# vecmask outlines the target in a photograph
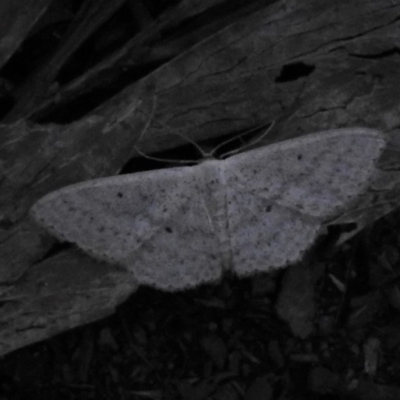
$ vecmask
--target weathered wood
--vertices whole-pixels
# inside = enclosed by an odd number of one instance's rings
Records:
[[[9,1],[3,1],[0,8],[0,12],[2,20],[0,28],[0,66],[2,67],[17,50],[28,34],[31,29],[46,10],[52,0],[11,0]],[[26,12],[21,12],[22,9]]]
[[[1,296],[0,323],[1,328],[0,341],[0,354],[4,354],[23,346],[39,341],[62,331],[103,318],[114,312],[116,306],[127,298],[137,287],[132,275],[125,271],[93,260],[77,251],[67,251],[31,267],[21,279],[9,286],[7,292]]]
[[[28,220],[28,208],[42,195],[70,183],[117,173],[135,153],[134,146],[140,138],[140,149],[147,154],[176,147],[183,142],[176,132],[198,141],[238,132],[275,121],[274,129],[265,138],[264,144],[316,131],[348,126],[365,126],[379,129],[395,136],[399,120],[397,87],[400,71],[396,48],[400,25],[394,18],[400,8],[400,1],[352,1],[320,2],[278,1],[274,3],[257,1],[232,11],[227,2],[207,2],[208,7],[218,4],[226,13],[212,19],[212,24],[200,20],[202,30],[178,32],[179,39],[161,35],[174,27],[174,11],[182,23],[206,12],[205,3],[188,0],[159,18],[124,46],[93,68],[67,84],[58,86],[56,81],[47,83],[47,96],[30,99],[18,122],[2,125],[0,139],[0,210],[1,216],[0,277],[3,287],[0,340],[0,354],[106,315],[136,287],[127,273],[108,266],[101,266],[79,253],[65,252],[35,265],[49,250],[52,241]],[[398,175],[384,174],[378,193],[368,194],[358,210],[350,210],[343,220],[357,222],[361,227],[397,206]],[[98,88],[104,89],[109,72],[113,97],[99,96],[97,109],[90,108],[96,103],[87,104],[80,97]],[[131,70],[132,77],[121,91],[114,85],[117,75],[124,76]],[[78,290],[64,275],[72,273],[85,273]],[[70,122],[66,124],[38,123],[39,117],[50,121],[61,115]],[[51,295],[38,289],[45,280]],[[46,278],[52,269],[59,271],[47,283]],[[153,60],[162,65],[151,71],[149,65]],[[61,304],[55,311],[50,305]],[[98,282],[107,282],[99,289]],[[64,300],[67,292],[70,302]]]

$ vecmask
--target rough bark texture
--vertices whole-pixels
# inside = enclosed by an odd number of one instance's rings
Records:
[[[90,64],[77,50],[94,32],[99,41],[112,33],[96,33],[99,25],[118,11],[126,14],[128,5],[117,2],[87,2],[59,41],[21,77],[11,71],[13,64],[4,65],[3,81],[14,85],[14,89],[4,93],[3,123],[0,127],[0,276],[2,293],[0,315],[0,354],[107,315],[137,287],[128,272],[96,262],[71,248],[42,260],[55,242],[29,220],[28,211],[31,205],[44,194],[71,183],[118,173],[130,159],[137,156],[134,146],[140,140],[140,151],[149,154],[173,148],[184,143],[177,133],[197,141],[220,137],[275,122],[274,127],[262,144],[323,130],[341,127],[364,126],[383,130],[395,142],[400,119],[398,95],[400,72],[398,56],[400,1],[373,1],[271,1],[235,2],[186,0],[160,14],[158,18]],[[375,183],[379,193],[367,193],[357,210],[351,210],[338,222],[357,222],[360,228],[396,207],[398,196],[397,174],[384,173]],[[7,61],[9,52],[27,39],[27,30],[12,30],[12,25],[0,38],[0,60]],[[399,162],[394,147],[390,146],[381,168],[396,170]],[[27,1],[33,18],[41,12],[33,9],[38,4]],[[9,20],[14,14],[5,7],[1,20]],[[5,46],[11,34],[15,46]],[[17,16],[22,25],[26,16],[25,12]]]

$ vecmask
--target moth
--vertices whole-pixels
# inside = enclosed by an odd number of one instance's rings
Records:
[[[95,258],[120,265],[132,272],[139,284],[148,285],[165,290],[179,290],[218,280],[226,270],[232,271],[241,277],[286,266],[300,260],[324,229],[324,224],[342,213],[368,189],[379,158],[386,144],[383,134],[367,128],[349,128],[316,133],[243,152],[223,160],[207,160],[195,166],[178,167],[96,179],[68,186],[46,195],[34,204],[30,212],[35,220],[60,240],[74,243]]]

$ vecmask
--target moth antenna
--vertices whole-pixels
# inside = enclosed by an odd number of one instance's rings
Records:
[[[139,155],[145,158],[150,160],[168,163],[177,164],[189,164],[193,163],[196,164],[197,162],[193,160],[183,160],[167,159],[156,157],[148,155],[141,151],[138,147],[134,146],[134,148]]]
[[[159,121],[155,122],[165,128],[173,134],[180,137],[185,141],[193,145],[199,152],[203,159],[215,158],[214,156],[215,152],[222,147],[235,140],[239,137],[243,135],[243,133],[236,135],[213,148],[210,152],[206,152],[198,143],[167,125]],[[220,158],[225,158],[240,152],[249,147],[254,145],[264,138],[274,126],[276,120],[274,120],[263,134],[253,141],[237,149],[223,154]],[[199,162],[195,160],[178,160],[162,159],[155,157],[149,156],[139,150],[138,145],[133,145],[136,152],[145,158],[157,161],[182,164],[195,163]],[[150,116],[148,119],[144,128],[140,134],[136,143],[140,142],[147,131],[153,118],[155,111],[158,97],[154,96],[155,99],[153,105]],[[251,132],[260,128],[258,127],[251,129],[244,134]]]
[[[233,155],[238,153],[241,152],[249,147],[253,146],[259,142],[270,132],[273,127],[275,123],[275,119],[274,121],[272,121],[270,125],[259,137],[252,141],[234,150],[225,153],[221,155],[221,158],[226,158]],[[236,139],[242,135],[244,134],[240,134],[217,146],[213,151],[213,152],[222,146]],[[251,130],[247,132],[247,133],[255,130],[259,128],[255,128]]]
[[[199,152],[204,159],[209,156],[196,142],[180,133],[175,131],[170,127],[162,122],[158,121],[155,122],[165,128],[173,134],[180,137],[185,141],[193,145]],[[140,151],[137,145],[134,145],[134,149],[138,152],[137,153],[146,158],[157,161],[176,163],[188,164],[189,163],[198,163],[194,160],[176,160],[162,159],[155,157],[150,156]],[[155,112],[156,105],[156,101],[155,99],[151,113],[150,117],[147,122],[145,127],[142,131],[136,143],[138,144],[142,139],[144,135],[147,131],[151,121]]]
[[[137,141],[138,142],[139,142],[147,131],[153,119],[157,105],[157,97],[158,96],[154,95],[154,100],[152,108],[149,116],[144,127],[141,132]],[[125,124],[127,124],[126,122]]]

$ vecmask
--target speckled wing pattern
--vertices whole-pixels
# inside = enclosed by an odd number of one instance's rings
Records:
[[[229,177],[227,181],[228,203],[228,217],[233,254],[232,267],[240,275],[248,275],[256,271],[263,271],[268,268],[285,266],[301,259],[303,254],[314,242],[320,231],[322,224],[343,211],[367,189],[377,161],[385,146],[383,135],[373,130],[358,128],[329,131],[310,135],[261,148],[241,154],[226,160]]]
[[[46,196],[37,202],[32,209],[32,214],[36,220],[59,239],[75,243],[86,252],[101,260],[116,263],[131,270],[140,283],[159,287],[167,290],[191,287],[201,282],[218,280],[221,274],[218,239],[213,228],[212,220],[203,205],[204,198],[212,188],[204,183],[194,167],[182,167],[93,180],[65,187]]]
[[[179,290],[218,280],[227,268],[240,275],[247,275],[288,265],[300,259],[319,234],[323,223],[343,211],[365,191],[376,168],[375,164],[385,145],[385,139],[379,132],[363,128],[352,128],[317,133],[248,151],[221,161],[210,160],[193,167],[180,167],[98,179],[68,186],[44,196],[31,208],[31,214],[37,222],[61,240],[71,242],[98,259],[117,264],[131,270],[139,283],[167,290]]]

